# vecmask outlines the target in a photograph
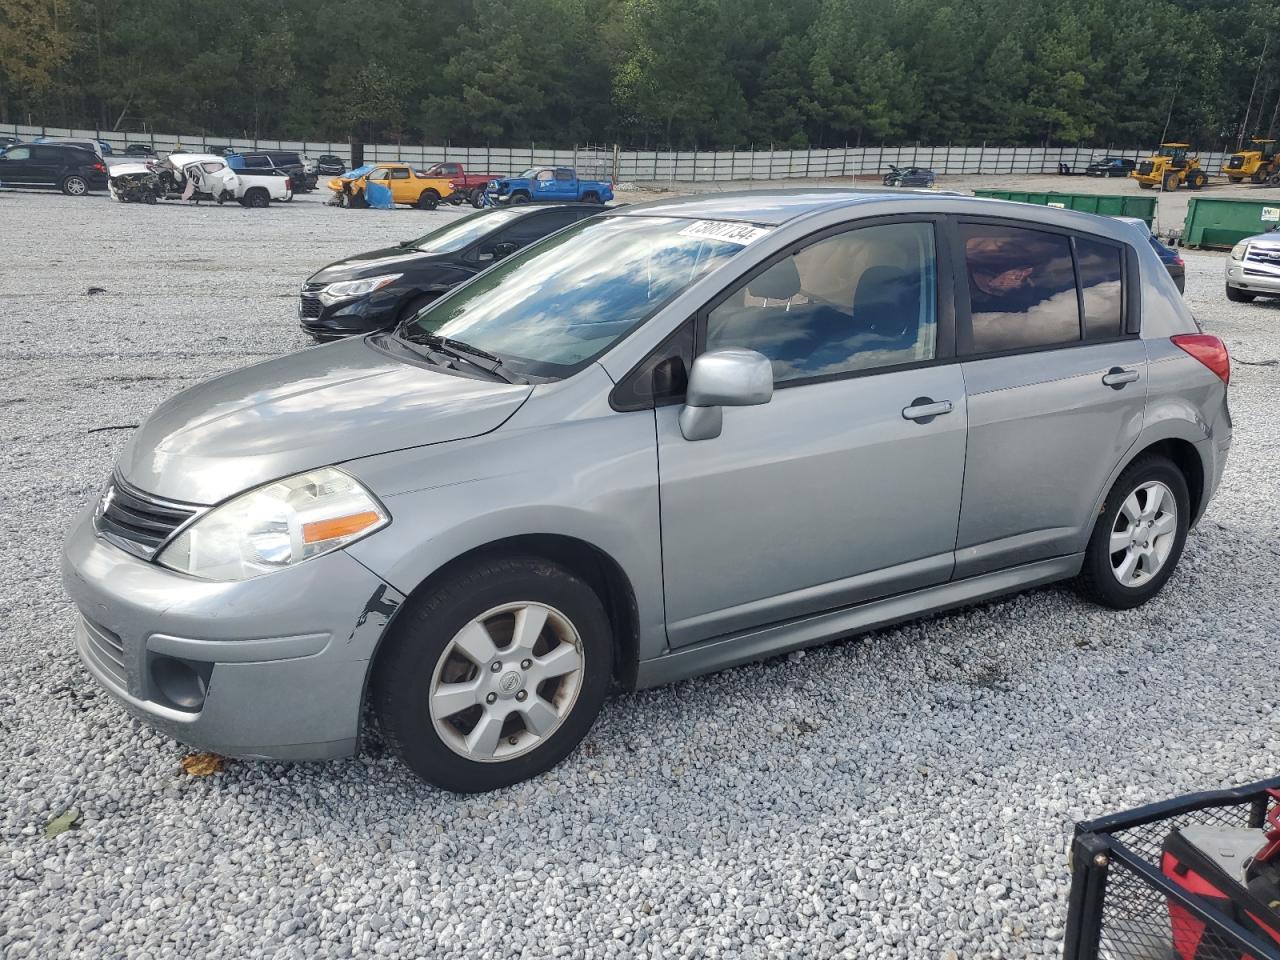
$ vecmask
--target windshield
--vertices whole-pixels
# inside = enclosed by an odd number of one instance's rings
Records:
[[[500,209],[474,213],[434,231],[405,245],[429,254],[445,254],[459,251],[489,233],[524,215],[522,211],[515,209]]]
[[[407,338],[426,332],[458,340],[497,355],[509,371],[541,378],[564,378],[578,371],[607,350],[704,273],[741,251],[742,243],[720,237],[727,232],[755,236],[763,231],[746,225],[710,224],[674,218],[626,216],[588,219],[563,230],[509,258],[419,313],[403,331]],[[717,231],[707,226],[734,228]]]

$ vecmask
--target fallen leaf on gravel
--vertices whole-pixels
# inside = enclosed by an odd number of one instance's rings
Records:
[[[81,813],[78,809],[73,807],[66,810],[48,821],[45,828],[45,838],[52,838],[78,826],[81,819]]]
[[[101,287],[97,286],[91,286],[86,290],[86,295],[94,295],[106,292],[106,288]]]
[[[220,772],[224,769],[225,758],[217,754],[211,753],[194,753],[183,757],[180,762],[183,772],[190,776],[201,777],[208,776]]]

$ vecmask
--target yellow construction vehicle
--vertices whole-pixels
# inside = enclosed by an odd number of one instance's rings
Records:
[[[1136,168],[1130,175],[1137,180],[1140,187],[1144,189],[1159,187],[1167,191],[1175,190],[1185,184],[1189,189],[1198,190],[1208,182],[1208,175],[1201,169],[1198,155],[1188,155],[1189,145],[1185,143],[1164,143],[1156,153],[1139,161]]]
[[[1280,174],[1280,157],[1277,153],[1274,139],[1251,138],[1251,142],[1257,149],[1238,151],[1229,158],[1223,169],[1231,183],[1239,183],[1246,179],[1256,184],[1264,183]]]

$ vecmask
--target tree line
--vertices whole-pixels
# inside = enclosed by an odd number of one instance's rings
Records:
[[[717,148],[832,146],[912,143],[1148,145],[1165,135],[1207,147],[1280,128],[1280,0],[627,0],[0,0],[0,122],[241,137],[483,145],[619,143],[634,147]]]

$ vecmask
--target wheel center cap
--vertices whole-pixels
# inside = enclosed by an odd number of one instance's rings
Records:
[[[509,695],[513,694],[521,687],[522,679],[521,674],[517,671],[511,670],[502,674],[499,678],[497,683],[499,691],[504,695]]]

